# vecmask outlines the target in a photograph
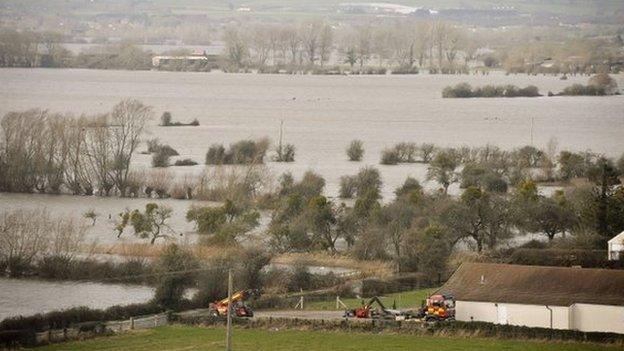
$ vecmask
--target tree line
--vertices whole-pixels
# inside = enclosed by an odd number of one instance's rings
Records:
[[[254,69],[264,73],[297,72],[335,73],[342,72],[380,74],[390,69],[392,73],[413,74],[425,69],[432,73],[467,73],[471,70],[485,72],[491,69],[502,69],[509,73],[546,74],[577,74],[618,73],[622,68],[621,48],[624,44],[620,36],[593,38],[529,41],[520,34],[511,32],[486,34],[478,31],[471,32],[459,24],[443,21],[398,21],[348,25],[317,20],[285,24],[245,23],[227,26],[220,33],[224,48],[218,59],[207,63],[176,63],[159,69],[208,71],[213,68],[236,72]],[[4,28],[0,32],[0,67],[72,67],[102,69],[150,69],[153,54],[128,41],[106,44],[74,54],[63,47],[64,37],[60,33],[47,32],[19,31]],[[177,50],[164,54],[189,55],[189,50]],[[476,67],[470,70],[468,63],[476,63]]]
[[[0,123],[3,138],[0,142],[0,191],[31,193],[35,192],[60,193],[64,188],[75,195],[98,195],[107,196],[115,192],[124,197],[137,192],[136,180],[130,169],[131,160],[140,143],[146,123],[152,116],[151,108],[135,100],[124,100],[113,107],[111,112],[93,116],[82,115],[76,116],[51,113],[45,110],[36,109],[6,114]]]

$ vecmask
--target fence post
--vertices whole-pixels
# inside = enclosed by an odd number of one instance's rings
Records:
[[[135,328],[135,326],[134,317],[131,317],[130,320],[130,330],[134,330]]]

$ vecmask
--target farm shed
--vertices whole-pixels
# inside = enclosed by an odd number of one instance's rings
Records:
[[[624,231],[617,235],[608,241],[608,260],[615,260],[624,259]]]
[[[437,293],[452,294],[456,300],[456,319],[462,321],[477,321],[524,326],[574,330],[624,333],[624,270],[593,269],[512,265],[503,264],[463,263],[453,274],[444,286]]]

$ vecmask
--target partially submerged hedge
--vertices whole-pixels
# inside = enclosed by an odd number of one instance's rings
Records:
[[[449,86],[443,89],[442,94],[442,98],[470,98],[481,97],[485,98],[492,97],[536,97],[541,96],[537,87],[532,85],[522,88],[512,85],[502,85],[498,86],[488,85],[481,87],[473,87],[467,83],[460,83],[453,87]]]
[[[118,320],[125,320],[130,318],[144,315],[160,313],[164,311],[163,307],[157,305],[153,303],[145,303],[141,304],[133,304],[122,306],[113,306],[106,309],[93,309],[86,307],[77,307],[59,311],[54,311],[43,314],[37,314],[26,317],[21,316],[4,319],[0,323],[0,331],[19,330],[33,330],[37,332],[54,329],[63,329],[79,323],[90,322],[100,322]]]

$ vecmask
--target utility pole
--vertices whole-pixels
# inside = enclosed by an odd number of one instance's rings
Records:
[[[230,267],[228,270],[228,298],[227,319],[226,342],[226,351],[231,351],[232,324],[232,295],[233,285],[232,270]]]
[[[534,132],[533,134],[534,128],[534,117],[531,117],[531,125],[530,134],[531,142],[531,146],[534,146]]]

